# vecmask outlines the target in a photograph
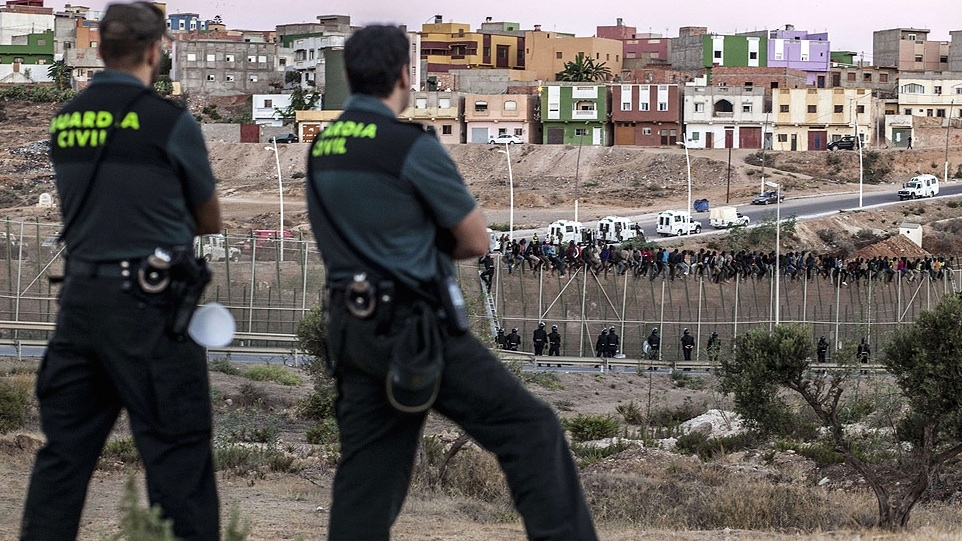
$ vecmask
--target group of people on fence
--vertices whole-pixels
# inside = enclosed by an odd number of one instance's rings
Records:
[[[787,279],[812,280],[820,276],[837,286],[848,285],[849,281],[868,280],[889,283],[897,278],[911,280],[926,277],[935,280],[952,279],[952,272],[956,265],[955,257],[933,256],[916,257],[900,256],[884,256],[844,258],[835,254],[820,254],[810,251],[792,251],[776,256],[775,251],[743,250],[736,251],[707,249],[689,250],[647,247],[623,248],[604,241],[582,244],[570,241],[565,245],[555,245],[535,234],[530,241],[524,238],[512,241],[502,238],[500,244],[503,257],[510,275],[516,267],[537,271],[545,270],[553,275],[564,276],[565,272],[585,268],[597,273],[625,275],[630,271],[634,277],[669,280],[690,276],[702,277],[714,283],[729,282],[734,279],[765,278],[773,276],[777,269]],[[495,266],[493,258],[489,253],[478,262],[484,265],[482,276],[489,288]]]

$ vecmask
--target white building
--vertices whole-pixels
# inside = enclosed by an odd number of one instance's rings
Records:
[[[252,97],[252,116],[254,123],[264,125],[281,127],[284,124],[277,110],[283,110],[289,107],[291,103],[291,94],[254,94]],[[321,108],[319,103],[317,109]]]
[[[689,148],[750,148],[761,149],[764,141],[766,148],[770,148],[772,139],[772,116],[765,106],[765,90],[760,87],[735,87],[685,86],[684,91],[684,110],[685,136]]]

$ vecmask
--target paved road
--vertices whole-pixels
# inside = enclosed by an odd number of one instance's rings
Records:
[[[858,191],[850,193],[807,196],[794,198],[788,192],[781,206],[782,219],[794,216],[798,221],[825,217],[840,213],[860,210]],[[912,205],[914,200],[900,201],[897,196],[898,186],[894,186],[887,191],[863,191],[861,206],[862,210],[894,205]],[[633,221],[642,227],[648,239],[655,241],[673,238],[660,236],[655,233],[658,212],[627,216]],[[776,205],[760,205],[742,204],[737,206],[738,210],[750,218],[752,224],[758,224],[766,216],[774,216],[776,212]],[[940,194],[934,200],[962,197],[962,182],[941,183]],[[702,235],[717,234],[724,230],[714,230],[709,224],[709,212],[694,213],[696,220],[702,222],[703,230]],[[537,232],[540,236],[548,231],[546,227],[542,229],[520,230],[515,232],[516,237],[525,237]],[[592,221],[583,223],[587,229],[595,229],[598,221]],[[928,201],[928,199],[915,201]]]

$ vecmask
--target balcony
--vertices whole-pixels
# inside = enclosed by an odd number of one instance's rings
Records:
[[[573,110],[571,118],[575,120],[598,120],[598,110]]]

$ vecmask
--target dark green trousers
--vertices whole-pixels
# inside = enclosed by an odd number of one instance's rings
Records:
[[[203,349],[191,341],[174,341],[163,331],[168,309],[162,301],[146,297],[125,279],[69,275],[63,285],[56,328],[40,368],[36,388],[46,445],[37,454],[26,501],[21,532],[21,540],[75,540],[89,481],[103,446],[122,408],[128,412],[132,432],[146,471],[148,496],[152,505],[160,505],[166,518],[173,519],[175,535],[182,540],[211,541],[219,540],[219,510],[211,450],[212,418],[208,374]]]

